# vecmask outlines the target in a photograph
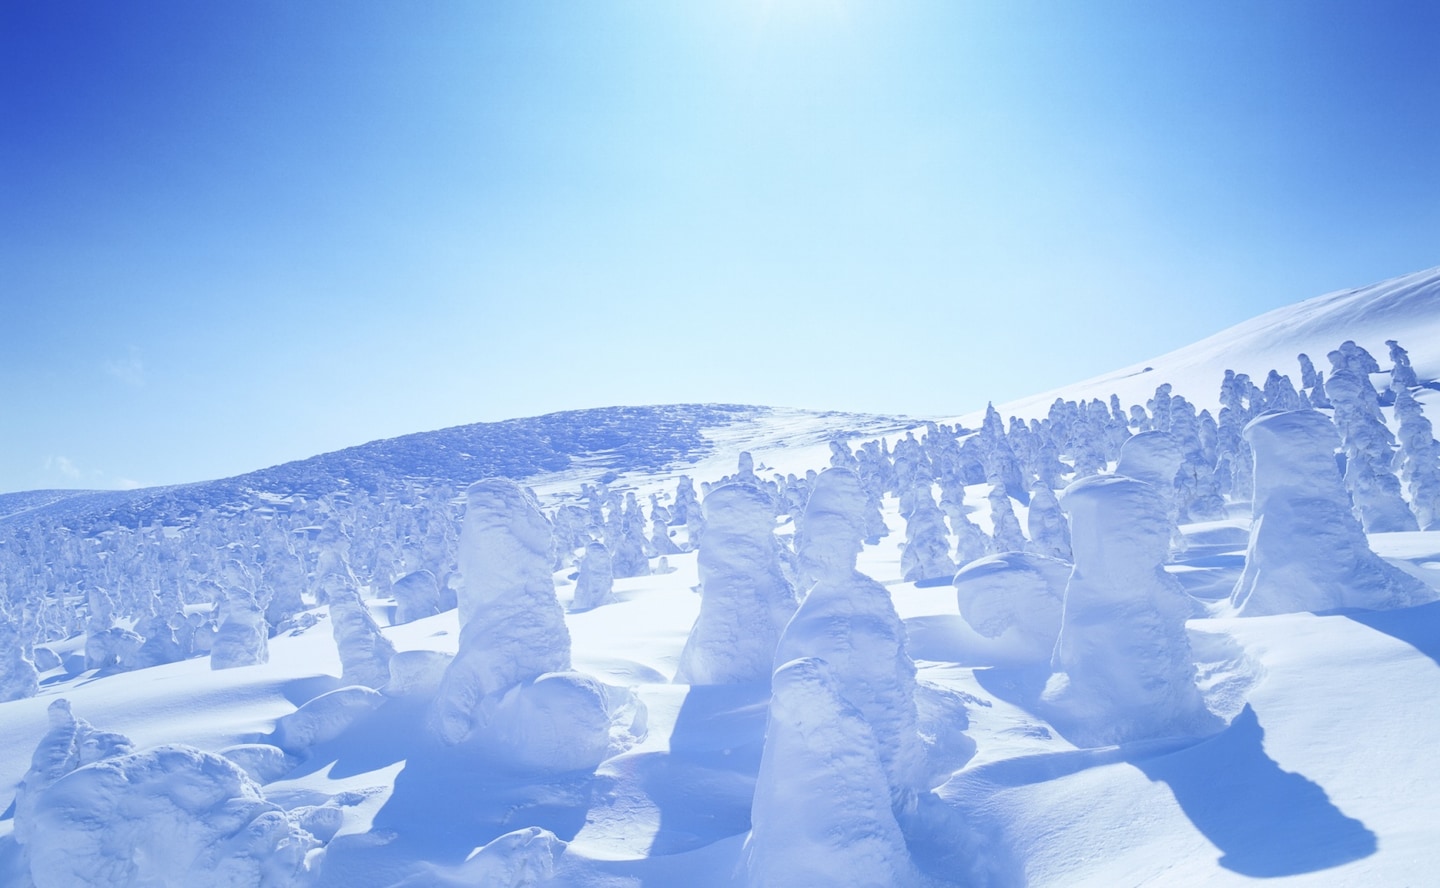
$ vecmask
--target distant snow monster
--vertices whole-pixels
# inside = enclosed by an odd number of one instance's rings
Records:
[[[390,679],[389,662],[396,650],[384,635],[354,586],[331,585],[328,596],[328,608],[333,635],[342,665],[342,681],[348,685],[360,685],[371,688],[382,688]]]
[[[1243,430],[1255,459],[1255,488],[1251,532],[1244,570],[1232,593],[1230,601],[1239,614],[1249,616],[1343,608],[1388,609],[1421,603],[1433,597],[1427,586],[1375,555],[1353,510],[1334,458],[1340,442],[1334,425],[1323,415],[1311,409],[1262,415]]]
[[[875,734],[861,712],[840,694],[823,659],[804,658],[785,663],[774,674],[769,720],[751,811],[752,828],[745,842],[742,865],[749,888],[795,888],[799,886],[850,886],[854,888],[904,888],[921,884],[891,806],[891,797]]]
[[[611,601],[614,579],[614,570],[610,552],[603,543],[597,540],[592,540],[586,544],[584,558],[580,561],[577,581],[571,609],[576,611],[589,610]]]
[[[553,539],[550,525],[532,496],[512,481],[491,479],[475,483],[467,490],[467,505],[457,554],[464,581],[458,595],[461,624],[459,651],[444,675],[434,704],[443,738],[458,743],[471,731],[481,699],[550,672],[561,672],[570,669],[570,638],[555,591],[552,573]]]
[[[210,665],[215,670],[260,664],[268,661],[268,627],[264,617],[263,609],[249,590],[233,585],[224,591],[220,604],[220,627],[211,648]]]
[[[797,551],[801,573],[808,581],[807,585],[826,577],[846,577],[854,570],[866,529],[867,495],[858,475],[848,468],[829,468],[818,475],[803,512],[802,529],[797,535]]]
[[[797,606],[795,593],[781,571],[774,535],[775,515],[770,497],[757,487],[739,482],[715,487],[703,501],[704,533],[696,559],[702,592],[701,609],[684,646],[675,679],[678,683],[707,685],[764,681],[770,678],[777,641]]]
[[[1070,516],[1074,565],[1066,587],[1062,620],[1043,701],[1052,709],[1052,722],[1076,745],[1101,746],[1138,740],[1205,733],[1219,725],[1205,707],[1195,683],[1195,670],[1185,626],[1192,606],[1176,580],[1163,571],[1170,535],[1165,501],[1150,483],[1113,475],[1078,480],[1063,491],[1062,504]]]
[[[563,771],[589,769],[643,732],[644,706],[624,691],[613,691],[590,677],[570,672],[570,638],[553,584],[554,541],[550,525],[531,494],[509,480],[490,479],[471,486],[458,550],[463,579],[458,601],[462,622],[459,650],[441,678],[432,709],[432,727],[447,743],[469,742],[511,766],[532,771]]]

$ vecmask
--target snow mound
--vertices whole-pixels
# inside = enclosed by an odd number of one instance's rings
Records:
[[[28,845],[31,876],[37,888],[67,888],[78,885],[137,886],[203,885],[224,888],[277,888],[307,884],[313,874],[310,851],[320,847],[320,842],[264,797],[258,786],[234,761],[184,745],[166,745],[85,765],[60,779],[40,796],[33,811],[34,825]]]
[[[1010,552],[985,557],[967,564],[953,579],[960,615],[980,636],[997,641],[995,649],[1011,662],[1049,663],[1060,631],[1064,592],[1071,570],[1070,564],[1051,557],[1029,553]]]

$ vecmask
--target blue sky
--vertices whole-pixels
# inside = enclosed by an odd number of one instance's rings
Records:
[[[719,401],[930,415],[954,414],[1096,374],[1176,347],[1274,306],[1439,264],[1440,6],[1418,3],[944,3],[738,0],[724,3],[89,3],[16,1],[0,5],[0,489],[174,483],[223,476],[383,437],[477,421],[608,404]]]

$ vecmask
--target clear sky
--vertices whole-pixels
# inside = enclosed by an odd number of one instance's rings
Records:
[[[723,401],[922,415],[953,414],[1056,386],[1162,353],[1277,305],[1440,264],[1440,3],[988,3],[728,0],[724,2],[86,2],[11,0],[0,5],[0,490],[172,483],[220,477],[396,434],[580,407],[690,401]]]

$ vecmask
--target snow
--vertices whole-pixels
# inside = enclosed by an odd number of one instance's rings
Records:
[[[953,576],[908,583],[902,535],[859,537],[877,516],[900,528],[900,490],[873,499],[880,448],[852,460],[849,451],[882,434],[893,447],[924,425],[788,409],[690,408],[714,424],[678,435],[684,446],[629,446],[615,424],[580,431],[606,448],[517,482],[497,478],[365,507],[363,493],[323,501],[328,517],[282,495],[255,522],[284,522],[271,577],[224,567],[232,553],[270,545],[241,508],[199,535],[155,532],[145,546],[192,543],[197,573],[152,573],[75,593],[43,615],[16,605],[30,588],[7,574],[0,621],[17,639],[42,620],[60,628],[31,650],[12,642],[5,653],[38,670],[0,710],[0,806],[0,885],[628,886],[861,885],[1425,885],[1440,862],[1440,827],[1431,815],[1440,757],[1440,532],[1365,532],[1354,515],[1334,454],[1340,441],[1326,411],[1265,413],[1248,425],[1255,497],[1175,532],[1163,485],[1175,460],[1160,432],[1130,437],[1115,464],[1062,494],[1071,545],[1063,546],[1048,488],[1034,490],[1029,510],[985,484],[941,476],[940,451],[904,443],[912,505],[933,471],[946,510],[990,531],[1010,513],[1039,537],[1015,551],[964,562]],[[1284,308],[1137,368],[1058,391],[1143,405],[1163,381],[1196,406],[1213,408],[1223,371],[1297,374],[1295,354],[1325,355],[1349,338],[1379,356],[1390,338],[1407,347],[1420,386],[1410,392],[1433,416],[1440,363],[1440,269]],[[705,518],[662,527],[680,546],[641,575],[611,577],[608,598],[590,599],[573,552],[556,552],[547,512],[608,470],[614,500],[674,505],[683,474],[705,489]],[[116,647],[143,627],[150,582],[205,633],[223,588],[220,671],[204,655],[128,670]],[[123,580],[111,527],[67,564]],[[43,521],[86,500],[80,494],[17,510],[5,522]],[[281,585],[286,629],[254,638]],[[397,522],[394,538],[372,546],[364,522],[377,513]],[[1055,392],[1009,406],[997,414],[1044,417]],[[624,422],[672,421],[679,408],[626,408]],[[83,662],[91,609],[103,664]],[[536,463],[571,444],[530,441]],[[477,445],[462,463],[505,464]],[[751,474],[728,484],[743,450]],[[401,458],[367,445],[375,466]],[[794,490],[815,491],[799,516]]]

